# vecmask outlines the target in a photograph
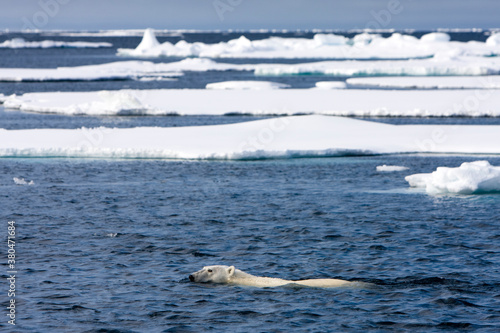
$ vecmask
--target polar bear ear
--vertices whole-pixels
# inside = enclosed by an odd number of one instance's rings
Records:
[[[229,277],[233,276],[233,275],[235,271],[235,267],[233,266],[231,266],[227,268],[227,272]]]

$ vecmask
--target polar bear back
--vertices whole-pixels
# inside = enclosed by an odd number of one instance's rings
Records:
[[[287,285],[297,285],[321,288],[327,288],[340,287],[355,283],[348,281],[336,279],[316,279],[298,280],[294,281],[277,278],[255,276],[244,272],[231,266],[214,265],[216,266],[207,266],[189,276],[190,280],[194,282],[207,282],[228,284],[257,287],[275,287]]]
[[[337,279],[309,279],[305,280],[291,281],[293,283],[297,284],[311,287],[328,288],[345,286],[354,283],[349,281]]]
[[[254,276],[237,269],[236,269],[233,275],[229,279],[228,283],[232,284],[248,286],[261,287],[275,287],[285,285],[291,283],[291,281],[286,280],[278,278],[262,277]]]

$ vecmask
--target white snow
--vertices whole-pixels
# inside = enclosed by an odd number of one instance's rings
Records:
[[[135,79],[145,77],[154,76],[173,77],[181,75],[181,73],[164,69],[150,62],[138,61],[122,61],[97,65],[93,65],[72,67],[46,68],[0,68],[0,81],[12,82],[31,81],[83,81],[106,80],[116,80]]]
[[[345,82],[339,81],[320,81],[315,83],[315,88],[322,89],[343,89],[347,88],[347,86]]]
[[[432,32],[434,33],[430,33],[423,35],[420,39],[420,41],[427,42],[437,42],[446,43],[450,41],[450,37],[448,34],[440,32]]]
[[[500,57],[485,57],[465,56],[441,53],[432,58],[426,59],[363,61],[352,60],[340,61],[324,61],[307,63],[291,64],[260,64],[254,65],[254,75],[267,76],[292,75],[309,75],[307,74],[338,76],[342,77],[365,76],[462,76],[485,75],[493,75],[500,74]]]
[[[146,29],[142,40],[135,50],[139,53],[144,52],[152,48],[158,47],[160,44],[157,40],[153,30],[151,29]]]
[[[202,72],[209,71],[253,71],[256,76],[301,75],[311,74],[346,77],[359,76],[459,76],[492,75],[500,74],[500,57],[483,57],[459,56],[452,54],[440,54],[430,59],[363,61],[350,60],[342,61],[326,61],[291,64],[264,63],[260,64],[242,64],[220,63],[204,58],[189,58],[174,62],[164,63],[155,63],[147,61],[123,61],[97,65],[72,67],[48,68],[0,68],[0,81],[42,81],[77,80],[132,79],[138,79],[163,75],[164,77],[179,76],[179,72],[192,71]]]
[[[13,180],[16,185],[34,185],[34,181],[32,180],[28,182],[29,181],[27,181],[23,178],[14,177]]]
[[[496,34],[492,34],[486,41],[486,43],[487,45],[495,47],[500,46],[500,33],[494,33]]]
[[[500,154],[500,126],[391,125],[348,118],[311,115],[273,118],[226,125],[160,128],[156,127],[144,127],[124,129],[97,128],[93,129],[58,129],[0,130],[0,157],[91,157],[114,158],[160,158],[183,159],[243,159],[308,157],[408,153],[415,152],[471,154]]]
[[[500,167],[493,166],[487,161],[476,161],[474,162],[465,162],[459,167],[454,168],[446,167],[438,167],[435,172],[430,173],[416,174],[405,177],[409,184],[413,187],[425,188],[428,193],[435,194],[451,193],[456,194],[475,194],[496,192],[500,192]]]
[[[350,78],[345,81],[350,88],[371,88],[406,89],[500,89],[500,76],[482,76],[472,77],[455,76],[451,77],[384,77]]]
[[[210,83],[206,85],[206,89],[219,90],[241,90],[245,89],[254,90],[260,90],[279,89],[288,88],[291,86],[287,84],[266,81],[226,81],[220,82]]]
[[[401,59],[431,57],[440,52],[457,52],[465,55],[486,56],[500,54],[500,46],[493,42],[486,43],[478,42],[465,42],[450,41],[450,36],[441,32],[426,34],[419,39],[413,36],[396,33],[385,39],[379,35],[363,33],[355,36],[351,39],[335,34],[318,33],[311,38],[294,38],[272,37],[253,41],[244,36],[225,42],[209,44],[199,42],[189,43],[183,40],[173,44],[169,42],[157,43],[153,29],[147,29],[144,33],[143,40],[136,49],[118,49],[118,55],[138,57],[198,57],[221,58],[315,58],[338,59]]]
[[[384,165],[386,164],[379,166],[376,167],[376,171],[381,172],[395,172],[404,171],[409,169],[408,167],[393,165]]]
[[[64,114],[69,115],[133,115],[148,114],[155,115],[157,110],[153,107],[148,105],[142,100],[143,95],[140,90],[132,91],[123,90],[119,91],[109,91],[65,93],[61,92],[43,93],[31,93],[20,96],[10,96],[4,102],[4,108],[18,109],[31,112]]]
[[[238,113],[261,115],[272,115],[309,113],[344,116],[412,116],[416,117],[439,116],[500,116],[500,95],[497,90],[397,90],[315,89],[283,89],[265,90],[237,89],[227,90],[197,89],[129,90],[94,92],[63,92],[27,93],[21,96],[8,96],[4,103],[5,108],[44,113],[102,115],[131,114],[154,115],[176,114],[185,115],[223,115],[229,113]]]
[[[14,39],[3,41],[5,42],[0,43],[0,48],[10,48],[14,49],[27,48],[97,48],[112,47],[112,43],[102,42],[83,42],[85,41],[68,42],[48,40],[40,41],[27,41],[22,38],[14,38]]]

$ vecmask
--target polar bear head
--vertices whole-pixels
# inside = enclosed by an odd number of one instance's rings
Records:
[[[202,269],[190,275],[189,276],[190,281],[194,282],[209,283],[209,282],[214,283],[228,283],[230,279],[235,273],[235,266],[213,265],[215,266],[206,266]]]

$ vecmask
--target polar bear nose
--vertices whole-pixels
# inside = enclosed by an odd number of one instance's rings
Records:
[[[192,283],[193,281],[194,283],[195,279],[193,275],[189,275],[189,279]]]

